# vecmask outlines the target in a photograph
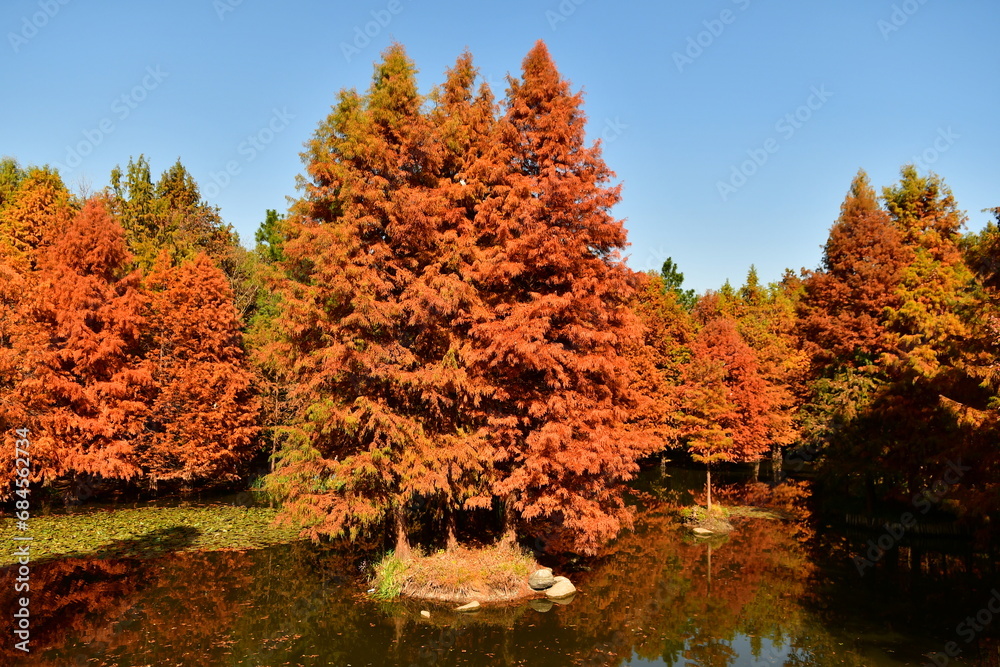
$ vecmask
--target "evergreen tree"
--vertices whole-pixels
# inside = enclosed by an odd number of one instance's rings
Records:
[[[690,311],[694,306],[697,300],[694,289],[683,290],[682,287],[684,280],[684,274],[678,270],[677,264],[669,257],[663,263],[660,273],[662,280],[664,289],[673,292],[676,296],[678,302]]]

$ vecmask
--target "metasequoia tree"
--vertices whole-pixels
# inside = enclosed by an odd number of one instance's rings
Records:
[[[38,351],[46,339],[46,331],[32,316],[33,297],[38,294],[40,273],[38,269],[40,258],[63,232],[73,215],[71,199],[58,174],[46,168],[21,168],[13,160],[0,160],[0,432],[6,444],[0,455],[0,462],[13,475],[15,454],[13,429],[30,427],[28,399],[33,398],[22,390],[21,382],[32,374]],[[12,488],[5,484],[0,491],[0,495],[5,494]]]
[[[885,324],[885,310],[900,306],[900,297],[897,292],[904,268],[912,258],[912,251],[904,245],[903,236],[887,214],[879,207],[875,193],[864,171],[858,172],[841,207],[841,215],[832,227],[824,251],[821,269],[807,276],[799,309],[799,330],[816,367],[847,366],[857,368],[872,366],[885,354],[894,353],[899,339]]]
[[[541,43],[526,58],[523,79],[511,82],[503,116],[498,120],[490,90],[476,87],[471,55],[461,56],[427,109],[416,89],[413,66],[399,45],[387,49],[366,95],[345,90],[307,148],[304,194],[283,224],[282,269],[289,279],[281,291],[283,328],[272,347],[274,358],[289,357],[298,417],[280,434],[284,441],[270,487],[287,501],[288,515],[308,525],[312,534],[359,534],[392,522],[398,550],[407,550],[407,520],[416,505],[445,518],[451,546],[460,510],[487,507],[500,498],[510,520],[560,525],[565,545],[588,551],[615,534],[628,519],[620,484],[637,470],[636,458],[661,446],[656,440],[622,425],[638,402],[625,349],[641,337],[641,326],[629,307],[635,281],[618,254],[625,245],[625,229],[608,212],[619,196],[597,147],[585,147],[581,100],[560,77]]]
[[[42,252],[62,234],[74,213],[70,195],[58,174],[48,168],[30,168],[20,173],[8,166],[7,183],[8,190],[0,206],[0,255],[8,265],[23,273],[36,268]]]
[[[636,378],[635,386],[644,400],[628,421],[632,427],[652,432],[669,447],[680,447],[679,432],[680,388],[683,382],[685,365],[690,361],[691,352],[689,346],[693,337],[693,325],[685,305],[680,302],[683,297],[660,275],[650,272],[636,275],[638,286],[632,307],[641,322],[644,332],[643,338],[631,347],[628,353]]]
[[[1000,362],[1000,242],[1000,207],[987,210],[995,217],[981,232],[966,235],[962,244],[966,263],[977,275],[976,305],[965,312],[965,319],[970,331],[970,342],[965,347],[960,365],[985,395],[976,404],[972,400],[955,406],[966,432],[965,455],[976,462],[974,474],[978,477],[979,484],[966,486],[962,489],[966,508],[987,512],[995,511],[998,505],[998,481],[1000,477],[1000,455],[996,446],[1000,424]]]
[[[711,509],[711,465],[718,462],[746,462],[758,460],[769,450],[771,442],[773,399],[774,389],[761,374],[754,350],[745,342],[732,318],[717,310],[717,295],[710,294],[700,298],[695,314],[707,319],[692,344],[692,359],[687,368],[682,394],[682,434],[693,459],[706,464],[708,508]]]
[[[969,316],[974,309],[973,275],[962,258],[958,234],[965,220],[948,188],[937,175],[920,176],[912,165],[902,168],[900,184],[883,189],[884,210],[879,205],[863,171],[855,180],[827,242],[822,269],[806,278],[801,306],[800,330],[812,355],[815,380],[804,420],[811,438],[827,445],[825,465],[831,479],[851,478],[863,482],[870,503],[878,493],[905,497],[916,491],[929,473],[927,464],[962,453],[962,416],[986,403],[964,360],[973,334]]]
[[[965,409],[985,407],[986,397],[970,375],[963,358],[973,342],[974,331],[970,325],[976,305],[973,274],[966,264],[959,247],[959,234],[966,220],[947,185],[937,175],[920,176],[912,165],[903,167],[899,184],[883,189],[883,198],[890,216],[914,255],[902,273],[897,293],[900,303],[886,310],[886,324],[899,337],[898,349],[885,360],[893,381],[877,405],[878,417],[888,425],[891,439],[880,462],[889,470],[898,471],[895,479],[886,479],[891,491],[903,497],[914,493],[936,466],[944,465],[947,459],[961,456],[968,436],[960,432]],[[967,425],[965,431],[975,430],[973,425]]]
[[[400,45],[387,49],[366,95],[343,90],[333,112],[321,125],[304,155],[309,177],[303,184],[304,193],[286,223],[285,269],[291,279],[283,292],[285,329],[281,345],[292,360],[300,418],[283,435],[286,441],[270,486],[287,499],[290,513],[308,524],[313,534],[356,534],[392,519],[398,552],[407,551],[407,506],[420,499],[441,498],[452,511],[458,501],[475,504],[477,499],[455,490],[460,475],[453,463],[473,469],[481,446],[477,430],[468,421],[479,389],[464,370],[456,329],[476,303],[461,274],[462,253],[454,243],[461,222],[439,182],[443,158],[438,128],[420,111],[425,99],[416,92],[415,69]]]
[[[871,498],[884,442],[875,437],[881,427],[871,422],[874,433],[868,431],[872,404],[890,379],[886,361],[899,350],[900,338],[886,323],[886,313],[902,304],[899,289],[904,271],[914,254],[890,216],[881,207],[864,171],[857,172],[826,242],[820,269],[806,276],[799,308],[798,332],[811,362],[811,383],[802,416],[803,432],[808,443],[824,448],[827,470],[835,480],[844,475],[862,479]]]
[[[189,483],[216,484],[236,479],[251,452],[251,446],[257,434],[258,401],[254,394],[253,377],[243,349],[238,316],[225,274],[203,253],[175,268],[163,251],[153,273],[147,279],[151,303],[149,326],[152,339],[147,361],[153,384],[153,395],[146,421],[146,433],[140,453],[142,467],[152,487],[160,480],[180,479]]]
[[[120,225],[110,216],[105,200],[95,198],[88,201],[63,234],[40,259],[42,276],[33,309],[34,320],[49,334],[40,349],[34,350],[35,372],[21,381],[20,390],[32,400],[35,462],[47,483],[60,476],[99,475],[106,478],[133,479],[142,473],[134,445],[141,435],[148,408],[149,375],[141,363],[146,301],[140,287],[140,274],[130,271],[131,260]]]
[[[782,448],[796,442],[799,436],[798,411],[803,399],[805,376],[809,361],[808,356],[800,350],[801,343],[796,333],[796,302],[800,292],[797,278],[788,271],[780,282],[764,286],[760,284],[755,267],[751,266],[745,284],[727,298],[719,298],[719,308],[735,320],[740,335],[753,350],[761,375],[768,387],[767,405],[768,437],[771,443],[772,473],[775,478],[779,477],[782,460]],[[755,478],[758,470],[759,462],[755,462]]]
[[[477,72],[471,54],[465,51],[447,73],[445,83],[432,95],[436,103],[430,115],[440,150],[436,195],[442,199],[435,252],[418,283],[424,309],[435,315],[426,325],[437,329],[438,346],[448,351],[450,365],[461,371],[448,380],[447,429],[441,429],[440,443],[431,452],[432,467],[444,482],[436,495],[444,509],[448,548],[456,546],[455,525],[459,510],[492,506],[493,458],[495,452],[484,427],[490,415],[482,407],[492,391],[482,378],[470,373],[468,360],[473,353],[469,333],[473,325],[492,319],[492,313],[485,305],[475,279],[482,267],[476,214],[494,187],[502,186],[502,160],[497,156],[506,155],[503,145],[495,141],[496,110],[492,91],[485,82],[476,89]]]
[[[630,520],[621,496],[622,484],[637,471],[637,458],[663,447],[656,438],[623,427],[638,399],[631,386],[632,372],[624,350],[642,335],[641,326],[628,304],[635,284],[619,253],[626,246],[626,231],[609,210],[620,199],[620,187],[608,184],[613,175],[603,161],[599,145],[586,146],[582,100],[559,75],[544,44],[539,41],[524,59],[521,79],[511,79],[498,134],[502,146],[509,152],[511,169],[480,211],[477,223],[482,251],[477,279],[493,318],[473,326],[473,370],[493,388],[489,405],[490,435],[499,455],[495,493],[524,521],[554,526],[557,543],[582,552],[593,551]]]

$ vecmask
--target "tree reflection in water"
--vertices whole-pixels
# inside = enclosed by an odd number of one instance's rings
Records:
[[[699,541],[682,528],[675,516],[676,504],[648,495],[637,518],[635,532],[624,535],[586,569],[572,572],[565,562],[559,569],[570,574],[581,592],[569,605],[523,604],[461,616],[444,607],[414,601],[380,604],[366,598],[357,559],[342,552],[299,543],[250,552],[170,553],[148,560],[111,558],[67,559],[32,565],[32,665],[419,665],[533,665],[551,667],[643,664],[720,666],[735,665],[902,665],[903,659],[874,651],[839,630],[848,621],[876,628],[886,623],[880,616],[911,617],[871,602],[893,594],[883,581],[866,609],[852,609],[850,618],[830,609],[851,606],[852,589],[828,585],[832,564],[817,556],[815,537],[797,492],[786,488],[777,499],[767,487],[750,487],[740,497],[723,492],[724,502],[784,502],[789,520],[743,519],[729,536]],[[920,653],[943,645],[914,631],[899,641],[911,644],[910,664],[921,662]],[[7,643],[0,660],[8,665],[24,658]],[[2,609],[14,608],[11,588],[0,592]],[[843,553],[835,553],[836,562],[851,567]],[[420,609],[431,609],[431,619],[421,619]],[[934,581],[944,591],[948,580]]]

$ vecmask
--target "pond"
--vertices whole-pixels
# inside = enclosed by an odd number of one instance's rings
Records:
[[[580,592],[565,606],[541,601],[459,615],[447,606],[411,601],[384,603],[368,598],[358,561],[302,541],[246,551],[175,551],[148,558],[65,558],[32,565],[32,652],[26,656],[12,649],[11,632],[5,631],[0,663],[30,665],[224,665],[451,666],[535,665],[541,667],[638,665],[851,665],[882,666],[932,664],[926,656],[937,653],[937,665],[998,665],[997,626],[985,621],[996,581],[996,559],[975,552],[965,543],[916,544],[905,540],[861,575],[852,559],[878,533],[837,530],[810,520],[743,519],[729,537],[698,541],[679,526],[674,511],[703,477],[695,470],[646,471],[638,486],[644,494],[634,532],[622,536],[600,560],[556,564],[558,573],[569,574]],[[6,619],[14,604],[10,583],[0,595]],[[944,660],[949,641],[962,650],[958,658]],[[959,625],[969,616],[978,629]],[[3,581],[14,581],[8,568]]]

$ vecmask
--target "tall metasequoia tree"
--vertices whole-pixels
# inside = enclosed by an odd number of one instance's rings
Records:
[[[967,335],[962,315],[964,309],[969,307],[972,273],[966,265],[959,248],[960,232],[965,222],[965,215],[958,208],[953,195],[941,178],[933,174],[920,177],[913,165],[902,168],[900,184],[883,190],[887,209],[905,242],[914,249],[914,257],[902,275],[898,296],[902,302],[892,306],[887,322],[900,336],[900,351],[893,356],[905,375],[932,380],[944,374],[944,367],[952,365],[959,355]]]
[[[146,283],[152,292],[149,322],[152,344],[148,359],[154,394],[146,421],[148,434],[139,453],[143,470],[153,486],[160,480],[178,479],[209,485],[223,483],[237,478],[243,464],[251,454],[251,446],[258,432],[257,417],[259,406],[253,390],[253,374],[248,365],[239,330],[239,319],[225,274],[203,253],[175,268],[164,251]]]
[[[754,350],[745,342],[732,318],[719,310],[718,295],[710,294],[700,298],[695,314],[705,322],[691,345],[692,358],[685,370],[685,382],[682,389],[682,417],[681,433],[693,458],[706,464],[708,508],[711,509],[711,465],[717,462],[747,462],[757,460],[770,450],[771,440],[773,400],[773,388],[761,374]]]
[[[994,513],[999,507],[1000,454],[996,445],[1000,431],[1000,344],[1000,225],[1000,207],[989,209],[997,222],[989,222],[981,232],[966,235],[962,243],[966,263],[979,279],[975,307],[966,311],[965,319],[970,331],[970,342],[965,347],[960,366],[977,385],[983,395],[979,401],[968,401],[958,406],[959,421],[966,427],[967,438],[965,452],[967,458],[977,462],[973,474],[978,477],[978,484],[965,486],[963,495],[967,509]]]
[[[913,252],[890,217],[879,207],[877,197],[864,171],[857,172],[825,246],[820,270],[806,276],[799,306],[798,330],[812,361],[812,384],[802,416],[804,437],[808,443],[826,448],[826,465],[835,480],[844,475],[863,480],[868,497],[872,499],[883,443],[873,436],[879,427],[868,419],[880,389],[890,380],[885,361],[899,349],[899,336],[886,324],[886,312],[902,303],[898,291],[905,268],[913,258]]]
[[[14,160],[5,159],[0,164],[0,434],[5,446],[0,455],[0,463],[13,475],[14,467],[13,429],[33,426],[30,422],[29,401],[35,398],[23,391],[20,382],[33,374],[38,352],[48,337],[44,327],[32,315],[32,298],[39,293],[39,262],[53,242],[62,235],[74,213],[70,196],[58,175],[47,168],[20,168]],[[0,496],[9,491],[5,483],[0,489]]]
[[[880,418],[890,426],[890,439],[881,463],[899,474],[886,480],[891,490],[904,497],[917,491],[928,475],[935,474],[934,468],[963,453],[966,436],[959,431],[965,407],[984,406],[985,396],[963,368],[964,357],[973,337],[968,318],[976,305],[973,295],[973,274],[965,263],[958,244],[966,216],[958,208],[951,191],[938,175],[920,176],[911,164],[902,168],[900,183],[883,189],[885,206],[908,246],[913,249],[913,258],[903,271],[897,293],[900,303],[887,309],[886,324],[899,338],[899,348],[885,360],[894,381],[876,407]]]
[[[524,521],[552,527],[553,544],[591,553],[630,521],[621,496],[622,483],[637,472],[636,459],[663,447],[656,438],[623,427],[637,401],[630,366],[623,353],[641,334],[641,326],[628,306],[635,285],[619,254],[626,244],[625,227],[609,213],[620,196],[620,186],[607,185],[613,175],[602,160],[599,145],[586,147],[581,95],[573,93],[557,71],[543,42],[537,43],[524,60],[521,80],[511,80],[498,138],[512,158],[512,169],[482,207],[477,221],[482,252],[477,278],[494,318],[473,326],[473,368],[493,389],[489,404],[491,437],[500,455],[495,493]]]
[[[817,367],[848,366],[855,369],[872,366],[885,354],[894,353],[899,339],[885,326],[885,309],[899,307],[900,297],[896,292],[902,278],[902,271],[912,258],[912,251],[904,245],[903,236],[886,213],[879,208],[875,192],[863,170],[854,179],[825,245],[821,269],[806,278],[800,308],[799,330]]]
[[[270,486],[287,500],[291,515],[308,524],[313,534],[357,534],[392,519],[398,552],[407,552],[407,506],[420,499],[446,497],[452,509],[458,500],[475,503],[475,497],[455,498],[455,459],[476,456],[480,435],[466,420],[480,390],[467,376],[452,321],[467,319],[476,297],[461,278],[461,254],[441,255],[461,223],[439,183],[443,157],[438,130],[420,111],[424,100],[416,91],[415,68],[399,45],[392,45],[376,67],[373,84],[364,98],[353,91],[342,92],[332,114],[322,123],[304,156],[310,180],[303,182],[305,193],[286,222],[285,269],[291,280],[282,294],[285,306],[284,352],[292,356],[300,418],[284,434],[285,442]]]
[[[882,191],[887,211],[880,209],[862,171],[855,181],[827,243],[823,270],[806,279],[801,311],[801,332],[811,346],[817,380],[805,416],[814,437],[829,444],[827,466],[836,474],[863,480],[869,503],[879,494],[904,497],[916,491],[931,472],[926,466],[961,450],[958,414],[980,401],[979,391],[960,366],[971,335],[966,320],[972,305],[972,275],[960,254],[958,233],[965,221],[945,183],[935,175],[921,177],[913,166],[905,166],[900,183]]]
[[[19,387],[23,395],[33,397],[34,461],[46,482],[81,474],[98,475],[107,478],[130,479],[142,474],[134,446],[143,431],[150,385],[149,373],[143,368],[141,341],[146,303],[138,272],[129,272],[132,259],[126,247],[121,227],[111,216],[103,199],[89,199],[65,232],[40,259],[42,278],[34,307],[34,320],[49,333],[43,348],[33,351],[37,362],[34,375],[24,378]]]
[[[477,287],[480,255],[477,213],[494,187],[502,186],[504,145],[495,141],[496,109],[492,92],[485,82],[475,89],[478,72],[467,50],[448,71],[444,85],[433,94],[436,104],[430,115],[441,151],[436,194],[442,198],[442,214],[438,226],[435,256],[425,270],[420,282],[426,309],[436,314],[435,320],[426,322],[438,330],[439,343],[454,357],[448,362],[460,371],[449,382],[450,403],[447,407],[447,420],[458,433],[442,432],[440,444],[432,451],[434,468],[445,482],[438,494],[444,509],[448,548],[456,546],[456,520],[459,510],[491,506],[494,451],[484,428],[490,416],[482,407],[491,390],[481,378],[468,373],[468,360],[472,354],[469,332],[474,325],[492,319]]]

